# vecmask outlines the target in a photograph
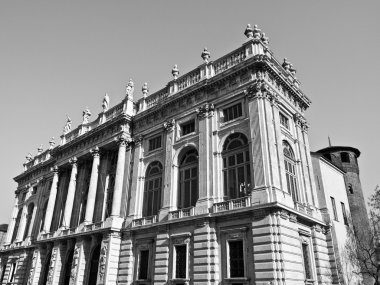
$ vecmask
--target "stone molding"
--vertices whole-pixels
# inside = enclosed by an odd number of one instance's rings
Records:
[[[213,104],[205,103],[204,105],[200,107],[195,110],[199,119],[202,119],[213,116],[214,115],[214,111],[215,109]]]

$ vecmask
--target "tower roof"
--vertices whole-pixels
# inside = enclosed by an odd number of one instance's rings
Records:
[[[322,153],[320,154],[329,153],[345,151],[354,152],[357,158],[358,157],[359,157],[361,153],[360,152],[357,148],[352,147],[348,146],[331,146],[324,148],[317,151],[317,153]]]

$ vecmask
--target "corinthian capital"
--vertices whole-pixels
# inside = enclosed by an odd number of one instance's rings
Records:
[[[266,82],[262,79],[257,79],[253,84],[248,87],[245,91],[246,96],[250,99],[259,98],[257,99],[264,98],[270,91],[270,89]]]
[[[196,109],[196,112],[199,118],[205,118],[209,116],[213,116],[214,112],[214,108],[215,109],[213,104],[209,104],[207,103],[202,106]]]
[[[78,158],[74,157],[70,159],[69,162],[73,167],[76,167],[77,165],[77,159]]]
[[[100,151],[98,147],[97,146],[95,147],[94,148],[90,150],[90,154],[91,153],[93,157],[99,157],[99,153]]]
[[[163,124],[163,126],[166,132],[167,131],[172,131],[174,129],[175,123],[174,119],[166,121]]]

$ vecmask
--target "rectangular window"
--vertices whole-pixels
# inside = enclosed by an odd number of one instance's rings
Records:
[[[342,212],[343,216],[344,224],[347,225],[348,225],[348,221],[346,212],[345,205],[342,201],[341,203]]]
[[[286,128],[287,129],[289,129],[289,120],[286,116],[281,113],[280,114],[280,124]]]
[[[195,132],[195,121],[193,120],[190,121],[185,123],[181,125],[181,134],[182,136]]]
[[[15,274],[16,266],[17,265],[15,261],[14,263],[11,264],[10,274],[8,280],[8,282],[14,282],[14,278]]]
[[[149,250],[142,250],[140,251],[139,266],[138,279],[141,280],[147,280],[148,278],[149,260]]]
[[[310,264],[309,247],[307,243],[302,243],[303,261],[304,265],[305,277],[307,279],[312,279],[311,272]]]
[[[32,190],[32,195],[37,194],[37,186],[34,186]]]
[[[175,248],[175,278],[186,279],[187,277],[187,246],[186,244],[182,244],[180,245],[176,245]]]
[[[332,197],[330,197],[331,199],[332,206],[334,218],[334,220],[338,221],[337,211],[336,208],[335,199]]]
[[[156,136],[158,137],[155,137],[151,139],[149,139],[149,151],[155,150],[156,149],[161,148],[161,136]]]
[[[235,119],[242,116],[242,107],[241,103],[239,103],[225,109],[223,109],[224,122],[227,122]]]
[[[243,277],[245,276],[244,263],[244,245],[243,240],[231,240],[233,241],[228,241],[228,248],[229,270],[229,276],[230,278]]]

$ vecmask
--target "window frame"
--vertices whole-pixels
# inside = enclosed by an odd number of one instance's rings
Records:
[[[147,239],[139,240],[136,242],[135,257],[137,262],[136,263],[135,269],[134,280],[136,283],[151,284],[153,279],[152,276],[154,264],[154,242],[153,238],[151,239]],[[148,251],[147,273],[147,278],[145,279],[140,279],[141,259],[141,252],[143,252],[144,251]]]
[[[191,119],[179,124],[180,137],[183,137],[191,135],[196,133],[195,118],[193,118]],[[184,132],[184,127],[190,126],[191,125],[193,126],[193,130],[189,132],[185,133]]]
[[[297,163],[293,149],[289,143],[285,140],[282,141],[282,142],[284,161],[283,160],[284,166],[286,183],[289,193],[292,197],[293,201],[297,203],[301,201],[299,191],[298,179],[297,174]],[[287,152],[284,151],[286,148]],[[286,153],[289,152],[289,154]]]
[[[289,117],[284,114],[283,112],[279,112],[280,126],[284,128],[289,131],[290,131],[290,122]]]
[[[148,152],[152,152],[162,149],[163,145],[163,141],[162,134],[158,134],[160,135],[152,136],[152,137],[147,139],[148,143],[147,141],[147,146]],[[156,148],[151,148],[152,143],[152,141],[159,139],[159,146],[155,147]]]
[[[192,262],[190,254],[191,250],[191,233],[187,232],[188,233],[183,233],[175,234],[171,235],[170,240],[171,238],[171,258],[172,262],[171,271],[171,277],[170,282],[173,284],[189,284],[190,280],[191,272],[190,273],[191,267],[191,262]],[[185,253],[186,261],[186,276],[185,278],[177,277],[177,272],[176,264],[177,266],[176,258],[177,260],[176,252],[177,254],[176,247],[180,247],[178,246],[186,246],[186,255]]]
[[[348,226],[349,225],[348,220],[347,212],[345,206],[346,205],[342,202],[340,202],[341,206],[342,213],[343,217],[343,220],[344,224]]]
[[[234,103],[224,107],[221,111],[222,123],[228,123],[236,120],[243,117],[244,114],[243,109],[242,103],[240,100],[238,103],[234,102]],[[226,112],[228,116],[229,117],[228,113],[227,112],[231,110],[232,112],[232,118],[227,118],[226,117]],[[234,113],[236,111],[237,115],[235,118],[234,114],[235,115]],[[235,107],[236,109],[236,110],[234,109]]]
[[[338,222],[339,221],[338,217],[338,213],[337,212],[335,198],[331,196],[330,195],[330,199],[332,207],[333,212],[334,220]]]
[[[17,265],[17,261],[13,261],[11,264],[10,271],[9,269],[9,274],[7,279],[7,283],[13,283],[14,281],[14,280],[16,273]]]
[[[144,180],[143,200],[142,203],[142,216],[147,217],[151,216],[158,215],[160,210],[162,206],[162,196],[163,188],[162,190],[163,182],[164,170],[163,166],[161,162],[156,160],[149,163],[146,169]],[[161,171],[152,175],[148,176],[149,175],[148,171],[150,171],[152,167],[158,167]],[[152,199],[152,204],[150,205],[148,204],[149,198],[149,194],[151,194],[153,198]],[[153,201],[155,194],[159,197],[157,201]],[[154,187],[157,180],[160,186],[157,188]],[[152,182],[153,189],[148,188],[151,181]],[[154,213],[154,206],[157,206],[157,213]],[[148,199],[148,201],[145,200]]]
[[[303,270],[306,283],[308,282],[313,283],[316,277],[315,266],[313,259],[314,259],[313,254],[312,243],[310,237],[310,233],[305,231],[301,230],[300,235],[300,245],[302,260]],[[305,263],[306,260],[308,263],[308,267],[310,276],[309,277],[311,278],[308,278]],[[304,252],[304,247],[306,247],[306,251],[308,255],[309,256],[305,257]]]
[[[199,158],[199,154],[198,150],[194,148],[190,148],[185,151],[181,154],[178,169],[178,177],[177,208],[179,209],[183,209],[192,207],[196,207],[195,206],[199,198]],[[194,152],[197,158],[197,162],[185,162],[187,156],[189,152]],[[189,187],[190,192],[189,201],[187,199],[186,182],[190,182]],[[196,169],[196,176],[195,179],[192,175],[193,169],[197,168]],[[190,174],[190,178],[186,178],[186,173],[188,170]],[[193,195],[197,196],[194,202],[192,204]],[[192,189],[194,184],[196,189]],[[194,154],[190,153],[190,155]]]

